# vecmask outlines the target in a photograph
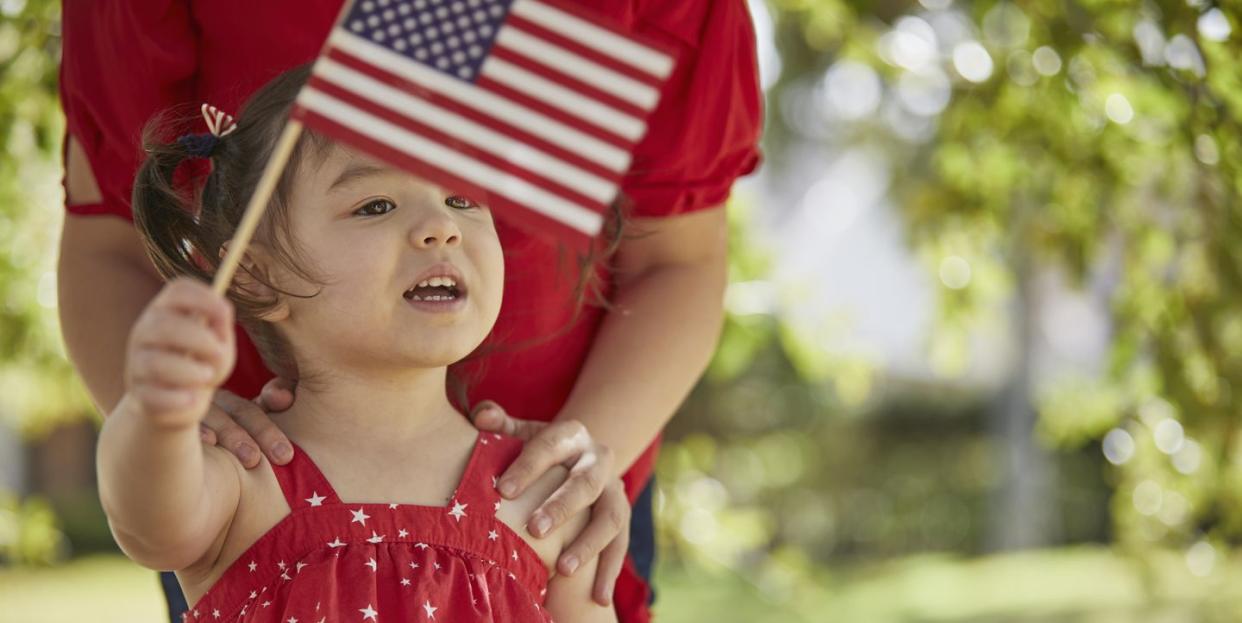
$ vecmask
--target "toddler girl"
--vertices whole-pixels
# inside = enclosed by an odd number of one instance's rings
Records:
[[[225,302],[205,285],[224,252],[310,67],[304,66],[277,77],[250,99],[235,128],[165,143],[148,133],[147,159],[139,171],[133,198],[135,217],[156,266],[172,280],[152,301],[132,329],[126,363],[126,394],[102,427],[97,456],[101,498],[117,543],[133,560],[152,568],[174,570],[191,605],[187,621],[256,621],[288,623],[446,621],[616,621],[613,610],[595,605],[590,596],[596,561],[586,561],[572,577],[554,576],[555,556],[588,520],[583,512],[550,538],[529,541],[516,528],[559,485],[566,472],[549,472],[519,500],[501,501],[494,480],[520,452],[520,440],[477,431],[446,396],[446,367],[474,351],[499,315],[504,261],[489,209],[308,131],[301,136]],[[272,416],[295,445],[291,464],[247,471],[228,451],[200,443],[199,422],[234,363],[234,311],[273,372],[298,382],[298,399],[289,411]],[[192,200],[173,179],[181,164],[193,156],[209,156],[212,166]]]

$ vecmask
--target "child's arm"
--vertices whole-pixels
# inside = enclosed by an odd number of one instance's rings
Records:
[[[110,417],[106,418],[98,441],[97,468],[101,501],[117,543],[128,556],[142,565],[161,570],[184,569],[204,557],[234,516],[241,493],[239,470],[222,452],[205,453],[198,427],[216,388],[225,380],[234,363],[232,307],[203,284],[183,278],[169,283],[150,303],[133,327],[127,349],[124,395]]]

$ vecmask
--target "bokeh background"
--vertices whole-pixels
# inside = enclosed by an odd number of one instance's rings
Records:
[[[729,208],[732,231],[727,325],[710,370],[670,425],[658,472],[657,614],[662,621],[1045,622],[1242,621],[1242,434],[1235,385],[1242,388],[1242,113],[1238,1],[1029,0],[1024,2],[751,0],[766,96],[765,165],[737,186]],[[99,421],[65,357],[57,326],[55,268],[62,203],[59,150],[65,126],[56,97],[59,1],[0,0],[0,621],[159,621],[161,605],[155,575],[126,561],[112,544],[93,486],[93,444]]]

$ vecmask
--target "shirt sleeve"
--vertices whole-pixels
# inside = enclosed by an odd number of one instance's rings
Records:
[[[66,205],[67,212],[83,215],[109,215],[132,220],[131,198],[133,180],[142,157],[141,140],[142,128],[154,114],[174,105],[193,101],[197,60],[197,41],[187,0],[64,0],[62,10],[62,57],[60,71],[60,94],[68,132],[81,143],[103,198],[99,204]]]
[[[759,80],[755,33],[745,0],[703,0],[699,2],[657,3],[660,7],[681,6],[677,9],[665,9],[657,27],[683,41],[679,61],[664,90],[661,101],[649,119],[649,131],[636,148],[632,165],[622,182],[621,191],[633,201],[633,217],[664,217],[711,207],[727,200],[734,180],[753,171],[763,158],[758,144],[763,123],[763,100]],[[698,5],[699,10],[686,10],[691,5]]]

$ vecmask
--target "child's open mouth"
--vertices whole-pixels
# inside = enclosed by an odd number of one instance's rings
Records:
[[[453,277],[434,277],[423,281],[404,292],[403,297],[417,308],[429,311],[453,311],[463,306],[466,295],[465,287],[459,285]]]

